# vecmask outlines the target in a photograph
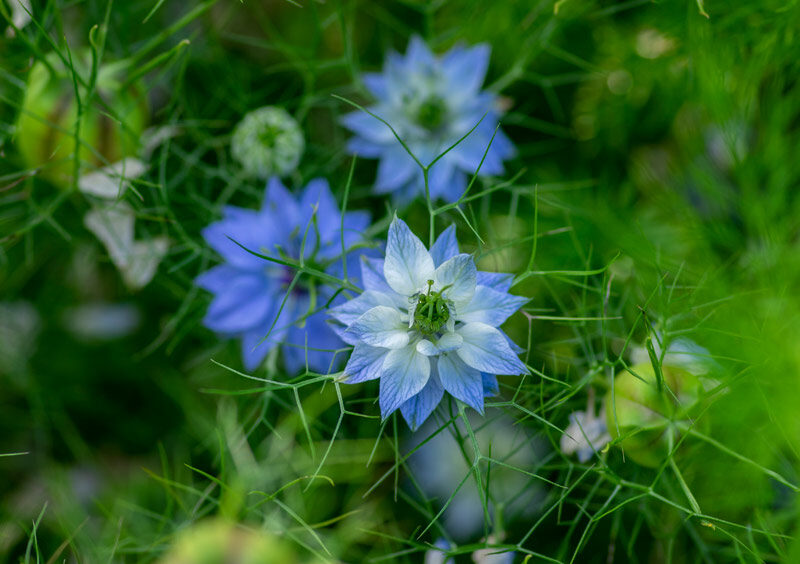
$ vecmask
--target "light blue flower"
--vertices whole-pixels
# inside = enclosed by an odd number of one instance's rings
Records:
[[[369,110],[389,123],[423,165],[427,165],[476,126],[475,130],[431,168],[429,174],[430,197],[434,200],[456,201],[465,190],[468,178],[479,169],[482,175],[499,175],[504,173],[503,161],[514,155],[514,146],[500,129],[492,140],[500,115],[495,94],[481,90],[489,62],[490,48],[485,43],[472,47],[457,46],[437,58],[419,37],[412,37],[405,57],[391,51],[386,59],[382,73],[370,73],[363,75],[364,84],[377,101]],[[404,204],[416,197],[425,195],[423,172],[384,123],[365,112],[358,111],[345,115],[342,123],[357,135],[347,143],[350,151],[363,157],[380,159],[375,187],[377,193],[392,193],[395,203]]]
[[[498,327],[528,300],[508,293],[512,275],[477,272],[472,256],[459,253],[453,226],[442,233],[429,252],[403,221],[395,218],[389,229],[385,260],[364,258],[362,264],[363,294],[329,310],[339,335],[354,348],[345,370],[344,381],[351,384],[380,378],[379,401],[382,417],[386,417],[399,408],[412,429],[416,429],[438,405],[445,391],[482,413],[485,396],[497,393],[496,375],[517,375],[529,372],[516,354],[520,350]]]
[[[331,369],[335,350],[342,347],[342,342],[325,320],[324,307],[334,294],[336,289],[305,276],[290,289],[291,283],[296,273],[294,269],[256,256],[249,251],[281,259],[299,259],[302,251],[305,264],[338,277],[343,274],[341,227],[344,223],[344,248],[349,249],[361,240],[363,232],[371,221],[366,212],[346,212],[343,223],[339,208],[325,179],[313,179],[298,197],[293,196],[275,177],[268,182],[262,208],[258,211],[229,206],[224,209],[223,219],[203,229],[203,235],[209,245],[221,255],[225,262],[200,275],[195,282],[215,295],[202,323],[213,331],[229,337],[241,338],[244,364],[249,371],[255,369],[270,351],[281,343],[287,371],[295,374],[307,365],[313,371],[326,373]],[[348,253],[348,275],[358,272],[358,255]]]

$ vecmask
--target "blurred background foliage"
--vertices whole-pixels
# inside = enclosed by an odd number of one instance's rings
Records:
[[[213,562],[212,550],[188,556],[193,536],[219,539],[256,562],[423,561],[423,551],[441,537],[458,544],[458,562],[485,544],[516,549],[516,561],[599,562],[799,562],[800,350],[800,6],[797,1],[726,2],[574,0],[482,3],[463,1],[146,1],[42,0],[32,2],[33,21],[20,30],[3,23],[0,54],[0,558],[8,562]],[[286,376],[269,364],[250,378],[242,374],[237,344],[222,342],[199,324],[209,299],[192,280],[217,260],[198,235],[226,203],[255,208],[264,187],[246,178],[229,157],[230,130],[245,113],[263,105],[281,105],[298,119],[306,136],[306,154],[288,185],[326,176],[341,202],[351,162],[338,118],[351,109],[333,94],[361,103],[370,101],[359,73],[379,69],[388,50],[403,51],[412,34],[419,34],[439,53],[458,42],[491,44],[492,53],[487,82],[508,109],[502,126],[519,150],[506,179],[480,179],[487,187],[513,177],[509,186],[440,216],[437,229],[456,221],[463,249],[475,252],[481,268],[522,274],[514,292],[534,298],[506,327],[538,373],[525,379],[501,378],[501,394],[485,417],[459,421],[455,405],[413,437],[397,418],[380,426],[375,385],[335,386],[321,378]],[[582,465],[560,453],[559,440],[571,412],[610,395],[633,347],[650,339],[688,338],[709,350],[713,376],[687,426],[671,428],[647,454],[656,464],[642,464],[625,453],[625,438]],[[128,288],[102,246],[82,224],[88,200],[77,188],[76,157],[108,165],[122,154],[141,154],[147,124],[167,132],[149,155],[149,169],[123,196],[135,211],[137,239],[168,237],[171,245],[152,282],[138,292]],[[370,193],[375,163],[358,159],[347,209],[370,209],[375,220],[388,217],[387,204]],[[91,66],[92,51],[103,68],[120,63],[122,75],[107,91],[72,79],[71,67]],[[24,152],[39,134],[63,150],[61,181]],[[31,70],[47,61],[64,69],[49,95],[32,96]],[[21,119],[37,114],[60,125],[59,133],[25,132]],[[75,91],[91,104],[81,108],[84,152],[74,150]],[[427,230],[427,208],[419,201],[401,214],[414,229]],[[454,490],[474,468],[482,482],[464,481],[468,496]],[[9,21],[14,0],[3,0],[0,11]]]

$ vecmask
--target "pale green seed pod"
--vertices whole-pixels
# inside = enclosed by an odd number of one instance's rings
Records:
[[[60,187],[69,187],[74,179],[76,146],[75,129],[79,110],[72,73],[55,53],[51,53],[42,61],[37,61],[30,70],[26,91],[16,126],[15,141],[26,166],[38,170],[37,174]],[[90,55],[87,51],[73,53],[73,63],[76,73],[82,78],[78,81],[78,91],[81,101],[81,115],[77,148],[79,164],[78,176],[137,153],[141,135],[149,119],[149,110],[144,89],[140,83],[124,84],[129,67],[128,61],[119,61],[102,65],[98,68],[94,99],[87,104],[88,91],[81,81],[88,84],[90,75]]]
[[[688,422],[696,410],[704,392],[700,380],[694,375],[681,368],[664,365],[661,369],[663,377],[662,388],[659,392],[655,371],[650,363],[642,363],[630,367],[639,377],[627,371],[619,373],[614,380],[614,390],[608,392],[605,398],[606,424],[612,439],[627,437],[615,445],[624,451],[625,456],[643,466],[656,467],[664,460],[669,451],[669,442],[667,434],[675,429],[673,423]]]
[[[264,180],[272,176],[284,176],[295,170],[304,151],[305,143],[302,131],[296,120],[280,107],[267,106],[248,113],[235,127],[231,142],[231,151],[234,159],[240,163],[247,175]]]

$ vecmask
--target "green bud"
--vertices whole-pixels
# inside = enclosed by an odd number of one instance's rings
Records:
[[[424,294],[420,294],[414,313],[414,327],[424,334],[429,335],[435,334],[442,330],[442,329],[450,318],[450,313],[447,301],[442,295],[444,289],[438,292],[431,292],[433,281],[429,279],[428,284],[428,292]]]
[[[60,187],[70,187],[73,178],[76,152],[75,129],[79,111],[72,73],[55,53],[46,56],[47,63],[38,60],[31,69],[15,132],[16,143],[27,167],[39,169],[38,174]],[[149,111],[144,89],[139,83],[123,86],[129,65],[126,60],[101,65],[98,69],[93,97],[88,99],[88,92],[79,79],[77,88],[81,101],[81,113],[77,154],[80,164],[79,175],[113,163],[138,152],[140,137],[149,119]],[[90,55],[88,50],[72,54],[75,71],[87,84],[90,79]]]

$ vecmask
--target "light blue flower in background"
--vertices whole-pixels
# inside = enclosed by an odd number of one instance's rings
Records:
[[[327,373],[332,367],[335,349],[341,348],[343,343],[330,327],[322,310],[337,289],[304,277],[289,290],[296,273],[294,269],[256,256],[249,251],[281,259],[299,259],[302,252],[306,264],[338,277],[343,275],[341,227],[344,223],[344,248],[350,250],[361,238],[371,219],[366,212],[347,212],[343,218],[326,180],[313,179],[298,197],[293,196],[275,177],[268,182],[262,208],[257,211],[231,206],[224,207],[223,219],[203,229],[203,235],[209,245],[221,255],[225,262],[200,275],[195,283],[215,294],[203,322],[206,327],[220,334],[241,339],[244,366],[253,371],[277,345],[281,343],[286,367],[289,373],[297,373],[307,365],[313,371]],[[358,274],[358,253],[347,253],[348,275]]]
[[[364,84],[377,101],[369,110],[389,123],[423,165],[427,165],[477,125],[474,131],[432,167],[429,173],[430,196],[434,200],[456,201],[465,190],[468,178],[479,169],[482,175],[499,175],[504,173],[503,161],[514,155],[514,146],[500,129],[492,140],[500,115],[495,94],[481,90],[489,62],[490,48],[485,43],[472,47],[456,46],[442,56],[434,56],[422,40],[415,36],[411,40],[404,57],[392,51],[387,57],[382,73],[370,73],[363,75]],[[343,124],[357,135],[348,142],[349,151],[363,157],[379,159],[375,191],[379,193],[391,193],[396,204],[406,204],[416,197],[425,196],[423,172],[384,123],[365,112],[357,111],[344,115]]]
[[[411,428],[416,429],[438,405],[445,391],[482,413],[485,397],[498,393],[496,375],[515,375],[529,373],[517,355],[518,349],[498,327],[528,300],[508,293],[512,275],[478,272],[471,255],[459,253],[453,226],[442,233],[429,252],[403,221],[395,218],[389,229],[385,260],[364,258],[362,262],[362,280],[365,291],[360,295],[330,310],[337,332],[354,348],[345,370],[344,382],[352,384],[380,378],[379,401],[382,417],[386,417],[399,408]]]

